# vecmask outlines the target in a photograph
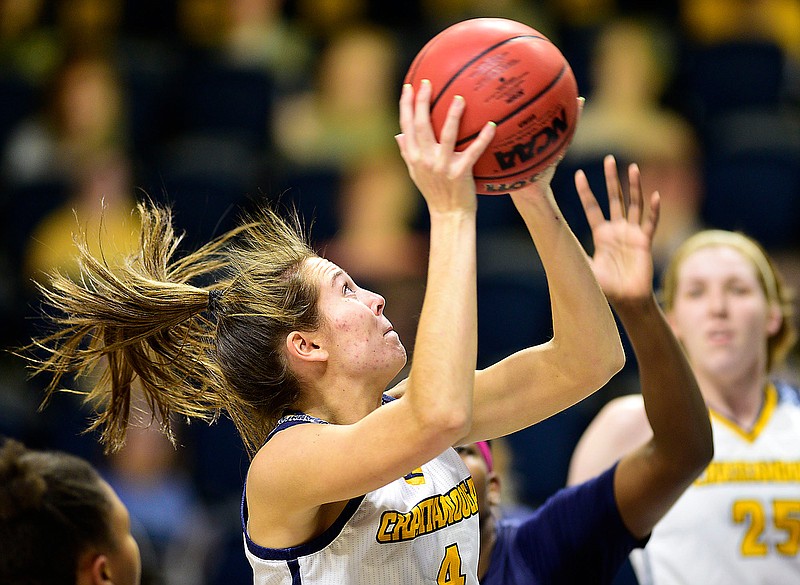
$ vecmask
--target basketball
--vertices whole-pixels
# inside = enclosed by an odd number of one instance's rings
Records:
[[[477,194],[503,194],[516,190],[533,181],[536,175],[559,159],[567,149],[574,133],[578,115],[577,84],[570,65],[559,49],[540,32],[520,22],[501,18],[473,18],[450,26],[429,40],[414,58],[404,80],[418,90],[423,79],[430,80],[433,92],[431,100],[431,120],[437,139],[454,96],[463,95],[466,104],[456,145],[458,151],[465,149],[489,120],[497,124],[495,137],[473,168]]]

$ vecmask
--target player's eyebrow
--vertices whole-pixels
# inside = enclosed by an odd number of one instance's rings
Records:
[[[335,271],[331,278],[331,285],[332,289],[334,287],[337,280],[338,279],[346,274],[344,270],[340,268]]]

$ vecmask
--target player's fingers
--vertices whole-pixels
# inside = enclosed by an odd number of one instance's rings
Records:
[[[423,79],[417,92],[415,97],[414,112],[414,126],[417,145],[424,150],[427,147],[431,147],[435,142],[435,138],[431,124],[430,117],[430,103],[432,92],[431,84],[429,80]]]
[[[491,121],[485,124],[477,136],[462,153],[462,162],[471,169],[486,149],[494,137],[496,130],[496,124]]]
[[[593,229],[605,220],[602,210],[599,205],[596,198],[591,189],[587,178],[583,170],[576,170],[574,177],[575,185],[588,223],[591,229]]]
[[[585,97],[579,96],[577,99],[577,106],[576,115],[575,128],[577,128],[580,122],[585,104],[586,100]]]
[[[394,136],[395,140],[399,147],[401,155],[405,158],[406,154],[406,136],[401,133]]]
[[[658,223],[660,215],[660,194],[658,191],[654,191],[650,197],[649,206],[649,211],[645,216],[644,220],[642,223],[642,229],[649,239],[652,242]]]
[[[440,140],[442,156],[448,156],[453,152],[457,138],[461,119],[465,106],[465,100],[461,95],[455,95],[451,104],[441,131]]]
[[[638,225],[641,221],[643,214],[643,199],[641,183],[641,175],[639,167],[635,162],[629,165],[628,171],[630,195],[630,199],[627,211],[627,216],[629,221]]]
[[[609,206],[610,220],[622,218],[626,216],[625,204],[619,181],[615,157],[609,154],[604,157],[604,170]]]
[[[405,158],[408,153],[416,150],[417,146],[415,138],[414,127],[414,92],[411,84],[405,83],[402,88],[399,107],[400,113],[400,122],[401,134],[403,138],[402,142],[398,139],[401,149],[401,153]]]

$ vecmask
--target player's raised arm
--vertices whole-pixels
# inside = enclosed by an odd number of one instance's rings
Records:
[[[582,171],[576,174],[576,184],[592,232],[595,249],[591,264],[597,278],[627,332],[637,358],[641,383],[644,411],[634,398],[622,398],[602,414],[603,418],[616,418],[623,429],[605,437],[601,425],[590,427],[577,447],[572,463],[570,483],[578,483],[610,466],[619,456],[615,451],[626,432],[637,448],[622,457],[615,474],[615,495],[624,522],[636,537],[644,537],[711,460],[713,449],[708,413],[696,380],[685,355],[656,300],[653,290],[652,240],[658,220],[659,200],[657,192],[644,204],[639,169],[635,164],[629,167],[630,197],[628,201],[620,188],[615,161],[610,155],[604,161],[610,216],[606,221]],[[648,440],[644,422],[652,429]]]
[[[624,356],[618,331],[608,303],[590,267],[584,250],[567,223],[558,206],[550,184],[555,169],[554,165],[540,176],[539,180],[511,194],[513,201],[529,230],[544,267],[550,292],[553,323],[553,338],[546,343],[520,351],[477,373],[472,439],[482,439],[505,435],[540,421],[574,404],[606,384],[623,366]],[[503,310],[525,310],[524,307],[504,307]]]

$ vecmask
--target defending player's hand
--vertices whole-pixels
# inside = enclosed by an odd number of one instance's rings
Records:
[[[609,216],[607,220],[590,187],[583,171],[576,171],[575,184],[592,233],[594,252],[589,260],[593,271],[603,291],[612,303],[643,299],[652,296],[654,270],[651,250],[653,238],[659,217],[660,199],[658,192],[653,192],[645,209],[639,167],[632,163],[628,169],[630,195],[626,198],[619,181],[616,162],[613,156],[607,155],[604,160],[604,168],[609,205]]]
[[[464,209],[475,210],[477,206],[474,181],[472,170],[475,163],[495,135],[495,124],[487,122],[475,140],[464,151],[456,152],[455,145],[459,126],[465,105],[464,99],[460,97],[455,98],[449,108],[447,117],[441,131],[440,141],[436,140],[430,118],[431,83],[423,81],[417,95],[409,84],[404,85],[400,101],[400,121],[401,133],[396,138],[412,179],[425,199],[431,212],[445,212]]]

